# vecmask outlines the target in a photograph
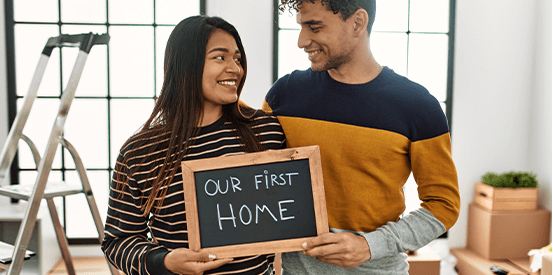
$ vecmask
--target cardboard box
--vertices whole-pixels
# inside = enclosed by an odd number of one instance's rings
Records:
[[[414,255],[409,255],[407,260],[409,264],[409,275],[440,275],[440,268],[441,258],[436,254],[430,251],[416,251]]]
[[[550,251],[549,253],[545,253],[542,258],[542,264],[541,275],[552,275],[552,254]]]
[[[489,260],[466,248],[452,248],[450,251],[457,259],[456,267],[459,275],[495,275],[490,268],[493,265],[502,269],[509,272],[508,275],[530,275],[527,272],[508,260]]]
[[[498,188],[489,186],[480,182],[477,182],[474,188],[474,202],[486,209],[493,211],[510,211],[533,210],[538,209],[538,188]]]
[[[528,257],[528,252],[532,249],[545,246],[549,244],[551,221],[551,212],[544,209],[540,209],[531,211],[489,211],[472,202],[469,206],[467,236],[467,248],[478,253],[488,259],[515,259]]]
[[[531,275],[541,275],[541,271],[539,270],[533,273],[530,267],[532,261],[532,257],[525,257],[527,258],[515,259],[509,259],[508,261],[516,265],[527,273]]]

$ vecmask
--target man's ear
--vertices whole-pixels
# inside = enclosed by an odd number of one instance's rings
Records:
[[[366,10],[359,8],[355,13],[351,15],[352,22],[354,25],[354,35],[358,37],[362,35],[366,35],[367,27],[369,20],[369,16]]]

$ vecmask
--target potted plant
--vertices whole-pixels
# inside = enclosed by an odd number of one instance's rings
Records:
[[[494,173],[489,172],[482,176],[482,183],[493,187],[504,188],[502,187],[513,188],[522,188],[526,187],[530,188],[534,188],[538,186],[538,184],[534,174],[525,172],[512,172],[504,173],[499,175]]]
[[[538,184],[534,174],[526,172],[509,172],[501,174],[497,174],[489,172],[482,176],[482,181],[475,184],[474,202],[487,209],[492,211],[511,210],[534,210],[538,208]]]

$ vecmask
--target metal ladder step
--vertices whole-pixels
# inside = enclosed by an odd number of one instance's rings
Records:
[[[14,246],[0,241],[0,264],[10,264],[12,261],[12,257],[14,249]],[[25,259],[30,259],[31,257],[36,255],[36,253],[32,251],[27,250],[25,254]]]
[[[51,198],[71,195],[75,194],[84,193],[83,186],[80,184],[68,184],[64,182],[48,182],[45,190],[43,198]],[[31,197],[34,185],[10,185],[6,186],[0,187],[0,195],[7,196],[16,199],[27,200]]]

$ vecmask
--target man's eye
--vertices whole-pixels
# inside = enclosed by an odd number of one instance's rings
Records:
[[[311,27],[311,29],[310,27],[311,31],[316,32],[320,30],[320,27]]]

